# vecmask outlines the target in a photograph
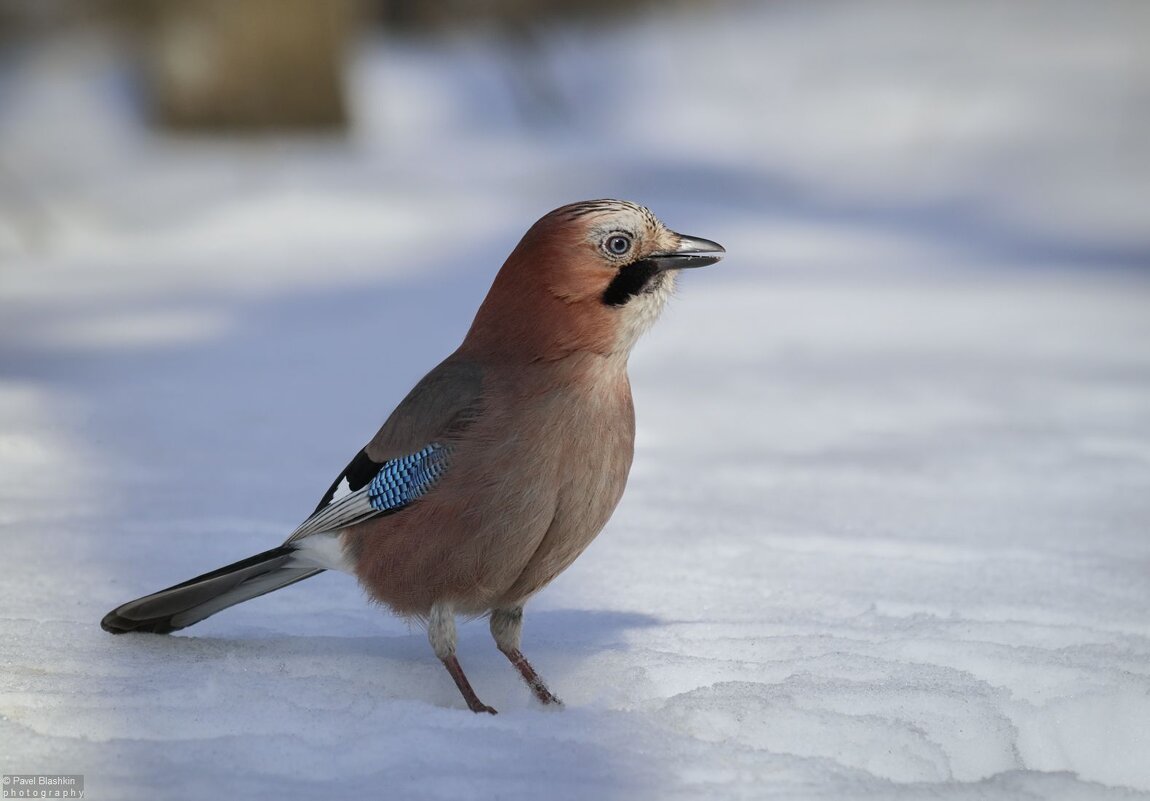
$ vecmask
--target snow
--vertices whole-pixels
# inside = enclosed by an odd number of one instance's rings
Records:
[[[442,42],[366,41],[354,65],[358,124],[349,142],[302,138],[207,141],[153,136],[140,121],[121,53],[86,34],[6,56],[0,86],[0,412],[0,772],[84,773],[90,798],[313,797],[318,793],[413,798],[1150,798],[1150,217],[1150,54],[1142,40],[1150,8],[1140,3],[828,4],[779,3],[601,27],[545,30],[525,46],[478,33]],[[727,260],[684,277],[677,299],[631,360],[640,435],[629,491],[605,533],[527,609],[524,649],[567,707],[540,709],[478,622],[460,627],[460,659],[496,718],[469,714],[418,629],[367,604],[352,580],[331,573],[238,607],[173,637],[105,635],[97,621],[113,605],[279,543],[417,378],[458,343],[499,262],[534,218],[565,201],[615,195],[646,203],[672,227],[724,243]]]

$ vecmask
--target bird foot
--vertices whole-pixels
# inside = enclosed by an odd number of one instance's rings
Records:
[[[550,692],[548,688],[540,684],[539,686],[531,685],[531,688],[537,699],[544,705],[564,706],[563,702],[556,696]]]
[[[525,657],[518,649],[507,649],[504,653],[521,675],[530,688],[537,699],[544,705],[564,706],[561,700],[551,692]]]
[[[454,654],[442,659],[443,663],[455,682],[469,709],[475,713],[497,714],[497,710],[485,704],[480,700],[464,674],[462,668]]]

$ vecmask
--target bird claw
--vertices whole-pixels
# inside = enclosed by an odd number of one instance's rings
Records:
[[[533,688],[536,697],[543,705],[563,707],[564,705],[562,701],[545,688]]]

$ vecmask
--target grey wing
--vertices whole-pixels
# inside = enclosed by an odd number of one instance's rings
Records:
[[[327,491],[314,511],[285,542],[290,543],[316,533],[336,531],[375,516],[398,512],[431,489],[449,468],[453,440],[482,413],[482,372],[478,365],[451,356],[429,373],[407,395],[368,444],[352,460]]]

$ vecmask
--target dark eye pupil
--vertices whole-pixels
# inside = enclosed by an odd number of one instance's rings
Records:
[[[624,253],[629,249],[630,243],[626,237],[620,236],[614,236],[609,239],[608,243],[608,247],[613,253],[618,254]]]

